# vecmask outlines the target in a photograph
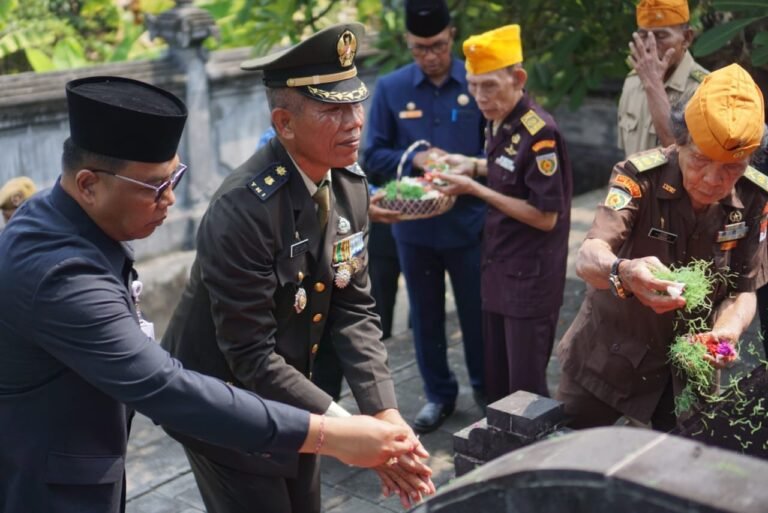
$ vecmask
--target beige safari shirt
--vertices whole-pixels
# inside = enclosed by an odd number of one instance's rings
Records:
[[[627,157],[633,154],[659,146],[657,135],[649,110],[647,98],[641,81],[636,72],[632,71],[625,80],[618,108],[618,147],[624,150]],[[695,62],[690,52],[686,52],[680,63],[664,85],[671,104],[676,102],[687,94],[695,91],[707,70]]]

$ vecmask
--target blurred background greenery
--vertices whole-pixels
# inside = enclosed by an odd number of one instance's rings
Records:
[[[510,23],[521,23],[526,64],[530,78],[529,87],[541,102],[551,107],[564,103],[576,109],[587,93],[598,93],[608,84],[620,82],[627,73],[628,40],[635,26],[634,0],[531,0],[527,1],[447,0],[459,32],[459,43],[469,35]],[[145,14],[157,14],[174,6],[174,0],[0,0],[0,74],[31,71],[42,72],[95,65],[99,63],[155,58],[163,54],[166,45],[160,40],[150,40],[144,24]],[[359,20],[368,27],[375,52],[367,58],[384,72],[411,60],[403,38],[403,0],[195,0],[193,4],[208,11],[217,22],[221,38],[205,42],[208,50],[251,46],[255,54],[265,54],[276,46],[293,43],[310,33],[332,23]],[[734,61],[762,74],[768,72],[768,0],[691,0],[692,24],[699,35],[693,49],[695,57],[710,70]],[[461,49],[458,43],[454,49],[460,55]]]

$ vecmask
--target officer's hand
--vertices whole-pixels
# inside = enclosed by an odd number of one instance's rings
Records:
[[[379,191],[371,197],[369,207],[368,214],[371,221],[374,222],[390,224],[400,221],[400,212],[383,208],[379,204],[380,200],[385,197],[386,193],[384,190]]]
[[[625,289],[634,294],[641,303],[651,308],[657,315],[685,307],[685,299],[681,296],[674,297],[667,293],[669,287],[675,287],[679,285],[674,282],[659,279],[654,276],[652,270],[667,269],[656,257],[645,257],[626,261],[619,266],[619,277]]]
[[[309,433],[300,451],[305,453],[318,452],[324,455],[332,456],[347,464],[363,467],[376,467],[404,454],[412,453],[420,444],[413,439],[411,430],[406,426],[397,425],[366,416],[334,417],[323,417],[311,414]],[[321,431],[323,438],[323,442],[318,444]]]
[[[433,162],[437,162],[440,156],[447,154],[444,150],[436,147],[430,147],[429,149],[419,152],[415,154],[412,162],[413,166],[424,170],[428,170],[428,163]]]
[[[459,154],[445,154],[438,159],[438,164],[447,164],[450,168],[450,174],[468,176],[470,177],[474,175],[476,163],[474,158]]]
[[[442,180],[448,184],[438,186],[439,190],[446,195],[476,194],[479,183],[467,176],[450,173],[434,173],[432,178]]]
[[[674,48],[668,49],[662,57],[659,57],[654,34],[649,32],[645,41],[642,38],[638,32],[633,32],[633,42],[629,42],[630,54],[630,61],[638,76],[645,85],[652,84],[658,85],[663,84],[665,75],[669,67],[672,58],[674,54]]]

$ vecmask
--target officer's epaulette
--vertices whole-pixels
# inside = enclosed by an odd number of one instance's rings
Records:
[[[365,173],[361,167],[356,161],[355,163],[349,166],[342,168],[351,173],[362,177],[366,177]]]
[[[748,166],[743,176],[767,192],[768,190],[768,176],[767,176],[751,166]]]
[[[695,81],[699,83],[701,83],[703,80],[708,74],[709,73],[698,69],[694,69],[689,74],[691,78]]]
[[[532,136],[539,132],[545,125],[546,127],[546,123],[534,110],[530,110],[521,117],[521,122]]]
[[[276,191],[288,181],[289,175],[288,171],[285,166],[279,163],[273,163],[252,179],[247,187],[263,201],[265,201]]]
[[[641,173],[658,167],[668,162],[668,158],[659,148],[639,153],[632,156],[627,161],[633,165],[637,172]]]

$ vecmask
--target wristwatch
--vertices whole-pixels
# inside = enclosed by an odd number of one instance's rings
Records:
[[[630,292],[626,291],[619,276],[619,267],[622,262],[627,261],[627,259],[617,258],[612,264],[609,276],[610,289],[613,295],[621,299],[626,299],[632,295]]]

